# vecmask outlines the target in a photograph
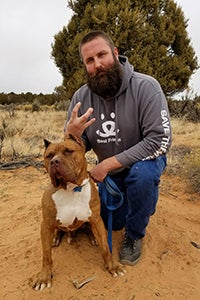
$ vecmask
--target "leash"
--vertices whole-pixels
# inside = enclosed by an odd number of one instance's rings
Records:
[[[121,207],[124,201],[124,196],[123,194],[112,179],[111,180],[110,176],[107,176],[104,180],[103,184],[104,184],[108,193],[112,195],[110,203],[108,203],[107,198],[106,192],[105,190],[102,196],[103,200],[103,201],[105,205],[108,210],[108,243],[110,250],[111,254],[112,252],[112,233],[113,215],[113,211]],[[113,197],[117,198],[119,198],[119,201],[114,203],[113,202]]]

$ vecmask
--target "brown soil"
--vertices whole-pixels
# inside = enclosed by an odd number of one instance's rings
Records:
[[[200,243],[200,202],[197,195],[189,194],[184,184],[178,177],[163,175],[160,191],[160,197],[155,215],[151,218],[143,244],[143,251],[141,260],[133,267],[126,266],[126,273],[124,277],[114,278],[105,270],[99,248],[91,245],[86,234],[80,234],[74,239],[72,244],[68,246],[66,236],[59,247],[53,249],[54,269],[53,285],[51,289],[46,289],[40,292],[33,291],[28,284],[30,277],[39,271],[41,264],[40,226],[41,218],[41,196],[49,180],[44,170],[30,167],[7,171],[0,171],[0,217],[1,227],[0,248],[1,252],[0,271],[0,280],[1,284],[0,299],[13,300],[30,300],[34,299],[51,300],[63,299],[68,300],[103,300],[164,299],[187,299],[196,300],[200,299],[200,250],[190,243],[192,242]],[[113,255],[117,259],[123,232],[113,232]],[[94,280],[78,290],[71,284],[74,279],[82,280],[91,276],[95,276]]]

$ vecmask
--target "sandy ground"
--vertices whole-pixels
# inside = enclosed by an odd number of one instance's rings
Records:
[[[114,278],[105,270],[99,248],[90,244],[88,237],[84,234],[79,234],[74,240],[72,244],[68,246],[66,236],[59,247],[53,249],[54,269],[53,287],[40,292],[33,291],[28,284],[30,277],[39,271],[41,264],[40,226],[41,218],[41,196],[49,180],[44,170],[30,167],[0,172],[0,222],[1,226],[0,237],[0,299],[11,300],[30,300],[34,299],[51,300],[63,299],[68,300],[99,300],[103,299],[107,300],[160,299],[187,299],[196,300],[200,299],[200,250],[192,245],[191,241],[200,244],[200,203],[198,195],[188,194],[185,186],[178,177],[170,177],[163,174],[160,190],[160,197],[155,215],[151,218],[143,244],[143,251],[141,260],[133,267],[126,266],[126,275],[119,278]],[[113,232],[113,255],[117,260],[123,232]],[[71,284],[74,279],[82,280],[91,276],[95,276],[94,280],[78,290]]]

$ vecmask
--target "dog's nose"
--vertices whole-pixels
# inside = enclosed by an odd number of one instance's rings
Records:
[[[59,157],[54,157],[53,159],[52,157],[51,164],[52,166],[57,165],[61,164],[60,163],[60,161]]]

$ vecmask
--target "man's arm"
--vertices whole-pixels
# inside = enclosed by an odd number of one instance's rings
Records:
[[[113,156],[105,159],[94,167],[90,172],[91,177],[93,178],[95,182],[102,182],[109,172],[120,168],[124,166],[117,160],[115,156]]]

